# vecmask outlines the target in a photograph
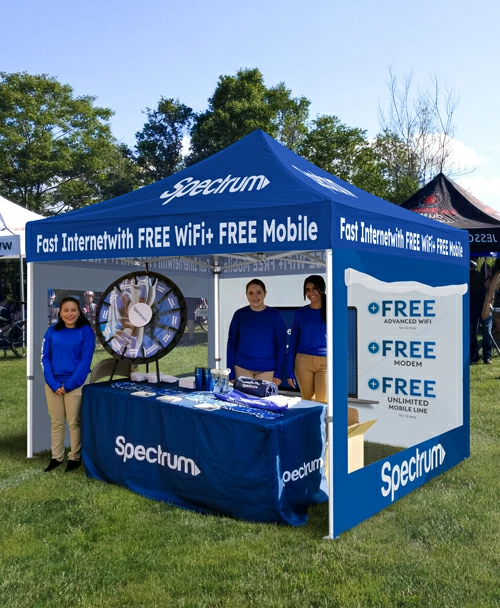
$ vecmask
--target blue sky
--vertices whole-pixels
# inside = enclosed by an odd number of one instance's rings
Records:
[[[498,31],[500,4],[489,0],[422,0],[418,3],[389,0],[328,1],[258,0],[245,4],[226,0],[193,0],[189,2],[163,0],[86,0],[77,3],[66,0],[19,0],[1,3],[0,70],[10,72],[46,73],[71,86],[77,95],[96,95],[98,104],[115,110],[112,126],[115,137],[131,146],[145,121],[144,109],[155,106],[161,96],[178,98],[196,111],[204,110],[221,74],[235,74],[238,69],[259,67],[269,87],[283,81],[296,97],[303,95],[312,100],[311,115],[334,114],[349,126],[366,129],[371,137],[379,130],[378,107],[387,105],[389,68],[399,77],[414,72],[414,87],[428,88],[434,74],[442,87],[454,88],[460,100],[455,115],[457,161],[480,167],[470,175],[454,178],[482,201],[500,210],[500,128],[498,119],[500,39]]]

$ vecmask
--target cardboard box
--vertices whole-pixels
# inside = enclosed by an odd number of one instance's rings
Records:
[[[348,407],[348,473],[359,469],[364,466],[364,433],[377,421],[375,420],[359,423],[359,413],[356,408]],[[327,441],[325,456],[325,475],[328,480],[328,468],[329,456],[328,454],[329,446]]]
[[[348,426],[348,473],[364,467],[364,434],[377,420],[369,420],[361,423],[357,422]]]
[[[196,388],[195,376],[187,376],[189,377],[184,377],[179,379],[179,387],[183,388],[194,389]]]
[[[359,413],[357,409],[352,407],[348,407],[348,427],[349,427],[355,424],[359,423]]]

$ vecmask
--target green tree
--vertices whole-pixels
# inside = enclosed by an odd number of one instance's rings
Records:
[[[305,97],[293,98],[291,90],[286,88],[285,83],[279,83],[276,87],[272,87],[267,91],[266,100],[270,108],[272,117],[269,132],[275,139],[293,151],[298,151],[308,132],[309,109],[311,102]]]
[[[108,161],[108,165],[102,172],[98,173],[93,183],[98,195],[98,200],[107,200],[130,192],[142,185],[143,181],[141,171],[137,164],[133,153],[126,144],[117,144],[114,150],[110,154]]]
[[[292,99],[290,90],[282,83],[270,88],[266,87],[262,73],[257,69],[240,69],[235,76],[220,76],[215,90],[209,101],[208,109],[196,116],[191,132],[191,151],[186,163],[193,164],[227,147],[258,128],[265,131],[292,149],[296,148],[307,131],[308,110],[310,102],[304,97]]]
[[[386,186],[385,199],[396,204],[400,204],[410,198],[413,194],[419,190],[418,160],[414,156],[414,152],[395,134],[388,132],[377,134],[376,140],[372,144],[374,153],[378,159],[379,164],[385,179]]]
[[[237,72],[236,76],[220,76],[215,90],[209,101],[209,106],[207,110],[196,117],[191,133],[191,151],[187,160],[188,164],[193,164],[210,156],[232,144],[256,129],[269,130],[271,123],[271,111],[266,99],[267,92],[261,72],[257,69],[244,69]]]
[[[0,72],[0,193],[31,210],[46,214],[52,214],[81,207],[98,201],[102,195],[99,184],[116,161],[123,162],[123,155],[112,135],[108,121],[113,113],[110,109],[94,106],[95,98],[91,96],[75,96],[71,87],[60,83],[54,78],[47,75],[30,75],[26,73],[10,73]]]
[[[194,117],[193,110],[176,99],[170,99],[161,97],[156,110],[147,108],[146,113],[148,119],[142,130],[136,133],[136,157],[137,163],[142,170],[142,178],[144,183],[151,183],[173,174],[183,168],[184,162],[182,153],[183,143],[183,138],[187,136]]]
[[[305,158],[319,167],[343,180],[380,197],[386,197],[388,184],[384,176],[382,167],[375,151],[366,137],[366,131],[361,129],[348,127],[336,116],[323,115],[313,120],[311,128],[297,151]]]

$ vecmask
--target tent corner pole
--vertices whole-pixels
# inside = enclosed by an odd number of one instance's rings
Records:
[[[329,296],[327,308],[327,414],[327,440],[329,447],[327,456],[328,460],[328,508],[329,530],[328,539],[334,540],[334,465],[333,432],[334,428],[333,421],[333,322],[333,295],[334,291],[333,286],[332,249],[326,251],[326,292]]]
[[[27,335],[26,339],[27,343],[27,457],[32,459],[33,455],[33,382],[34,378],[33,374],[34,366],[34,333],[33,329],[34,311],[34,264],[31,262],[27,264],[27,285],[28,305],[26,329],[27,329]]]
[[[20,289],[21,303],[20,301],[21,309],[21,320],[24,322],[26,318],[25,305],[24,277],[24,266],[22,253],[21,251],[19,256],[20,264]]]
[[[214,311],[213,315],[214,323],[214,347],[215,369],[220,368],[221,359],[220,352],[220,316],[219,312],[220,300],[220,278],[221,268],[219,264],[219,256],[214,256],[214,271],[213,269],[214,277]]]

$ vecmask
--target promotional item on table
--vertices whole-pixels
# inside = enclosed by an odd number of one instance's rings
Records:
[[[242,376],[239,376],[234,383],[234,387],[241,392],[258,397],[270,397],[278,394],[278,387],[274,382]]]

